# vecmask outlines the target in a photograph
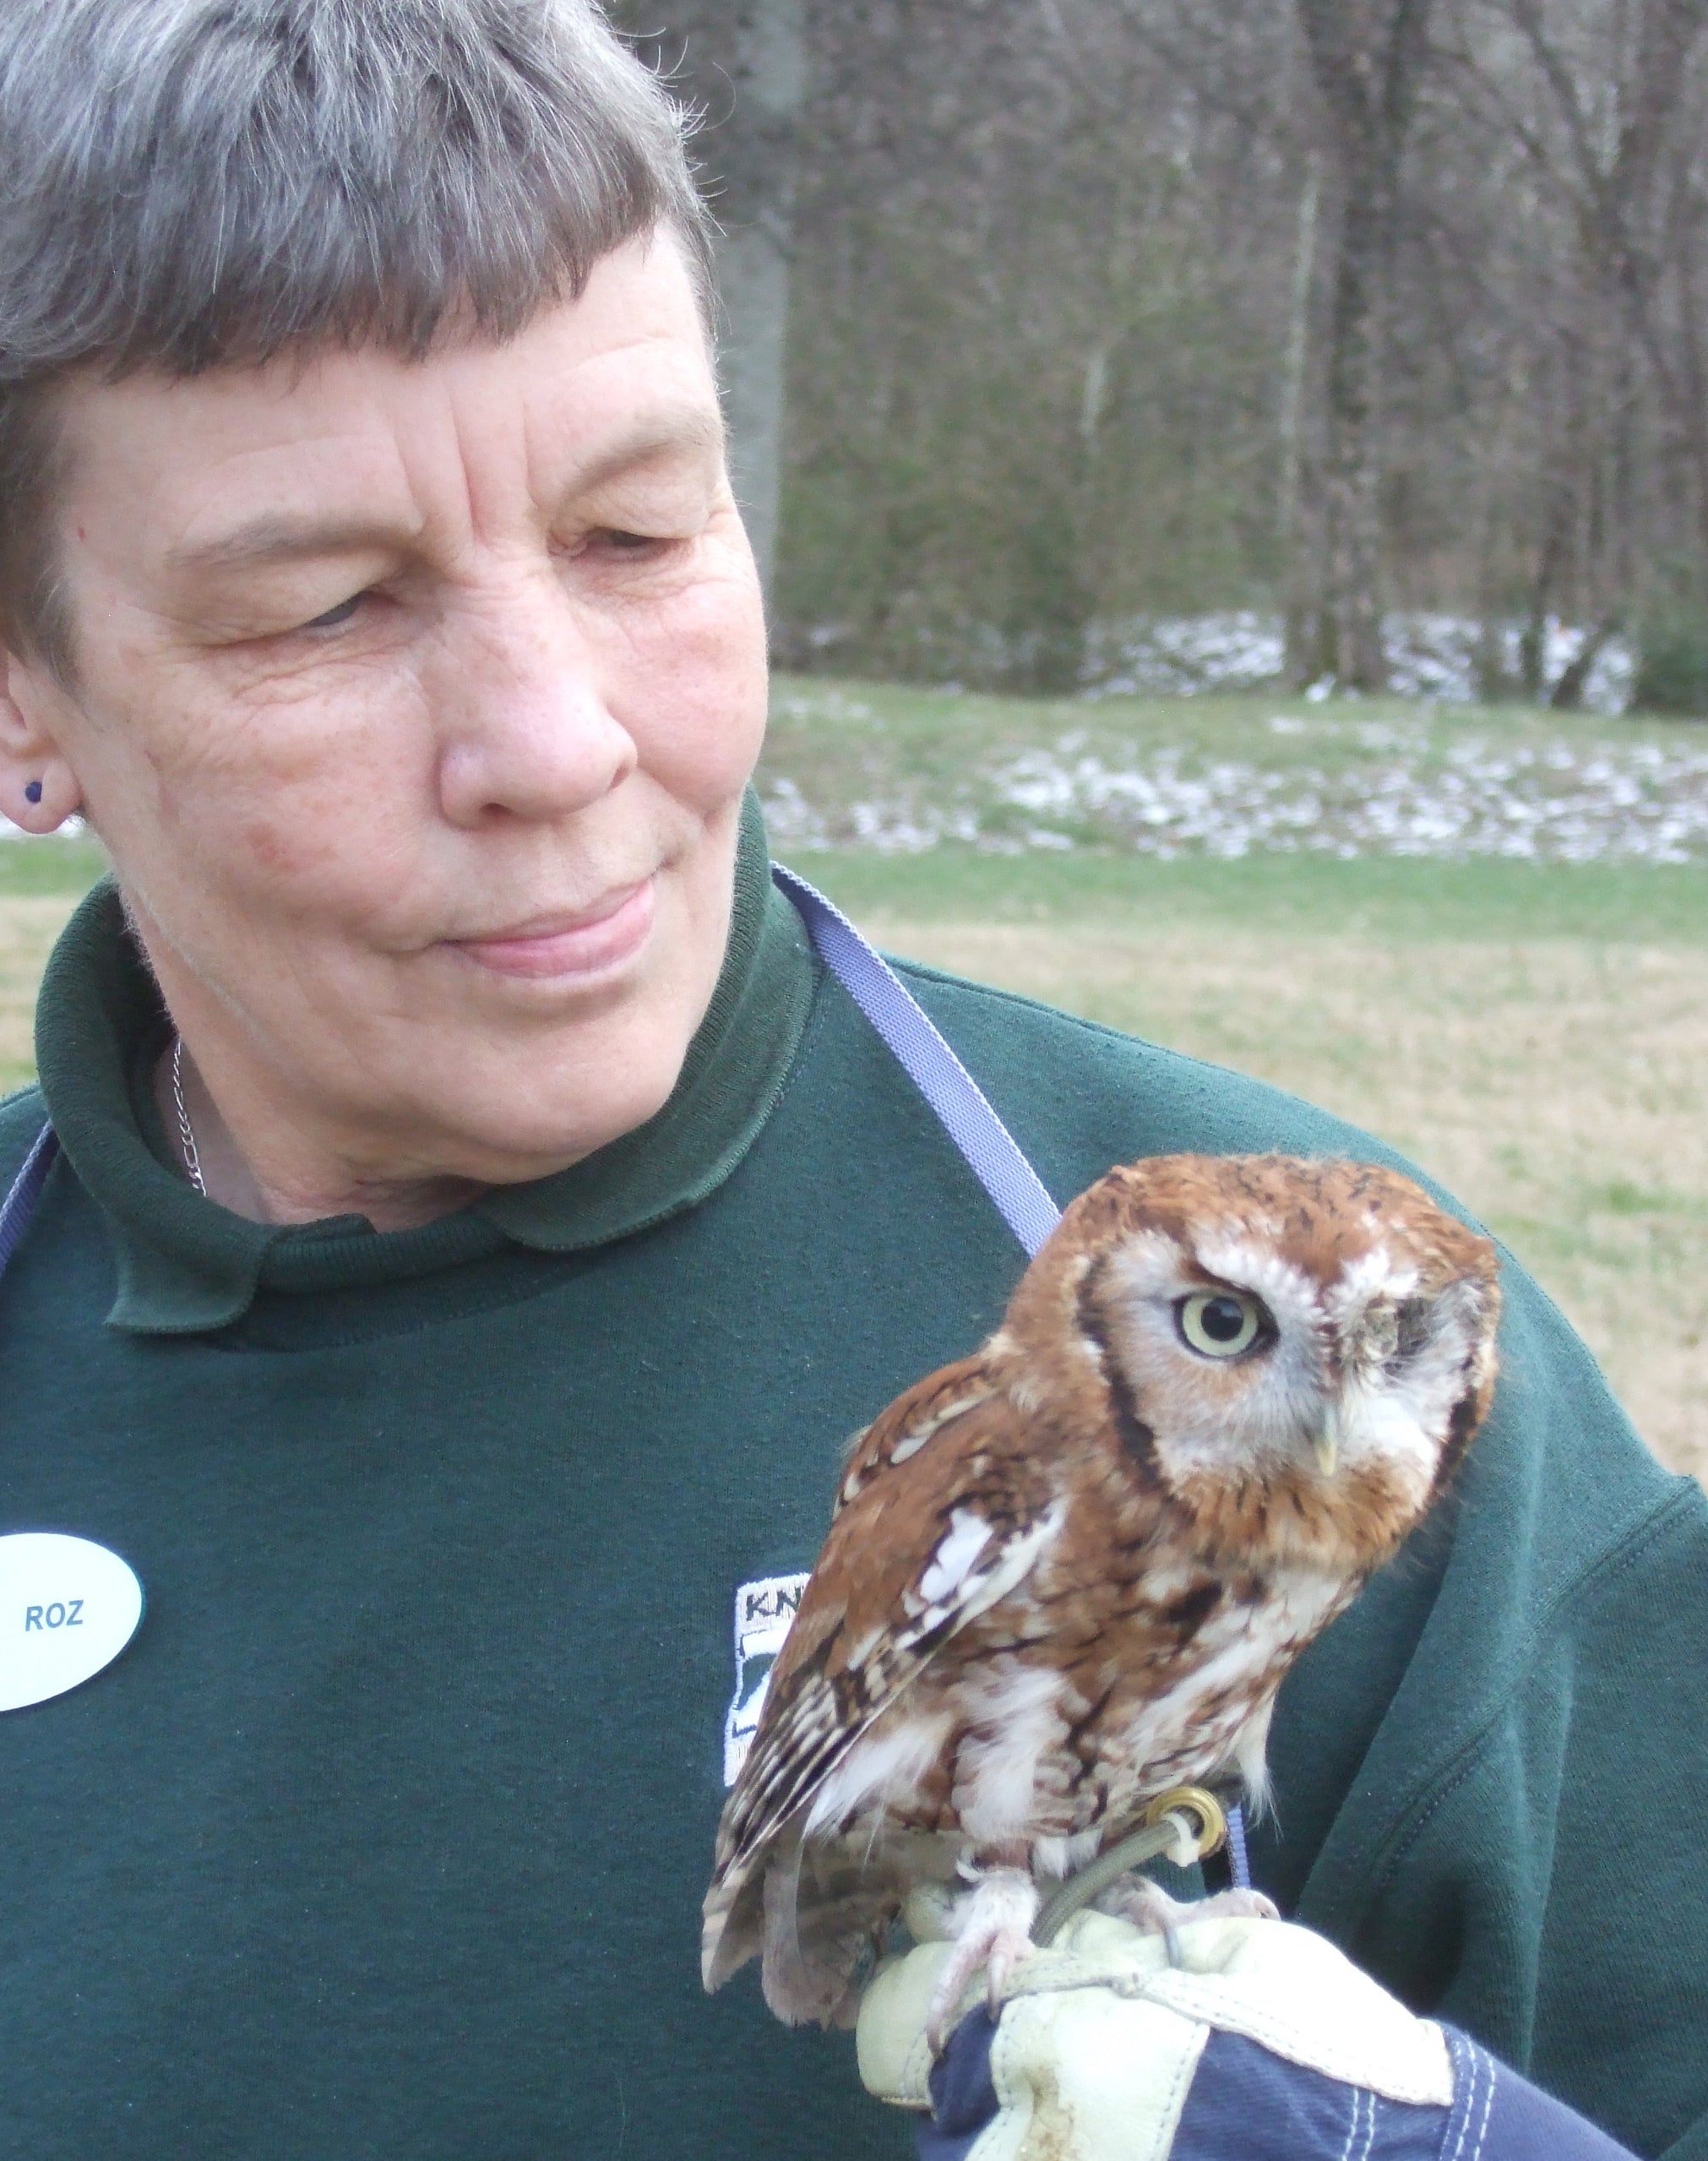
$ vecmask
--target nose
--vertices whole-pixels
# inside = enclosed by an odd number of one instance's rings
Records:
[[[550,570],[519,573],[461,598],[449,609],[426,687],[433,705],[439,748],[438,784],[442,814],[453,825],[475,827],[506,819],[547,823],[583,810],[621,785],[639,763],[636,743],[610,709],[607,658]]]

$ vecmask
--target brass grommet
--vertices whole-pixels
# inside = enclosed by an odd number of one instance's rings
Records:
[[[1196,1817],[1199,1828],[1194,1835],[1198,1859],[1206,1859],[1221,1848],[1227,1839],[1227,1817],[1221,1804],[1212,1792],[1199,1786],[1183,1786],[1167,1790],[1151,1801],[1145,1810],[1144,1821],[1148,1825],[1158,1825],[1172,1814],[1189,1814]]]

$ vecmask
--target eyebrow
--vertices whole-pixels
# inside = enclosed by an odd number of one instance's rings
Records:
[[[417,536],[420,527],[404,528],[362,515],[327,519],[267,511],[211,541],[169,551],[166,565],[171,572],[204,574],[395,547]],[[617,440],[574,475],[566,493],[585,493],[604,484],[621,472],[682,449],[723,453],[726,435],[718,408],[696,406],[644,423]]]
[[[405,536],[400,529],[365,519],[324,520],[268,512],[208,542],[171,550],[166,565],[172,572],[209,572],[245,568],[254,564],[351,553],[386,545],[395,546]]]

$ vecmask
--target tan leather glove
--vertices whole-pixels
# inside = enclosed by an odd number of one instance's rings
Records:
[[[878,2098],[935,2115],[921,2127],[921,2154],[961,2161],[1240,2161],[1284,2154],[1288,2161],[1379,2161],[1383,2153],[1472,2161],[1617,2161],[1624,2150],[1457,2034],[1412,2014],[1323,1938],[1280,1921],[1238,1919],[1185,1924],[1178,1934],[1181,1965],[1172,1966],[1164,1941],[1118,1919],[1087,1911],[1015,1970],[993,2022],[975,1984],[971,2006],[935,2067],[923,2032],[928,2004],[949,1946],[929,1941],[881,1968],[865,1995],[857,2034],[861,2077]]]

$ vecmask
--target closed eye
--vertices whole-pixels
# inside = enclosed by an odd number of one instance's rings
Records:
[[[583,552],[632,563],[666,558],[688,544],[682,535],[641,533],[624,529],[604,528],[591,531],[582,544]]]
[[[307,622],[302,628],[310,631],[319,631],[338,628],[351,619],[367,595],[365,589]]]
[[[1395,1356],[1402,1364],[1422,1348],[1429,1334],[1430,1304],[1424,1298],[1403,1299],[1397,1307]]]

